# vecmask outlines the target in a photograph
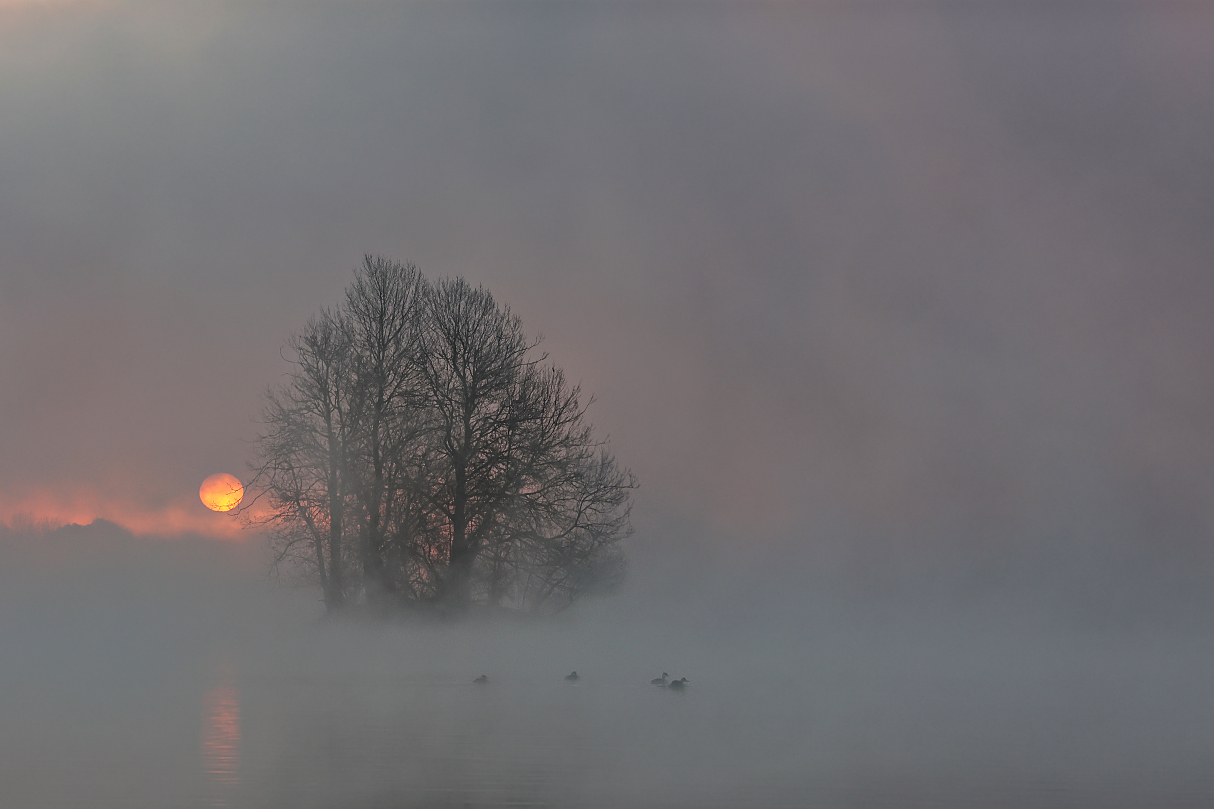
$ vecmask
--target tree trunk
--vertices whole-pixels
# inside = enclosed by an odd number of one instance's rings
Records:
[[[344,503],[342,493],[342,468],[337,437],[329,420],[327,439],[329,443],[329,485],[328,489],[329,501],[329,578],[332,600],[327,606],[330,610],[344,606],[344,589],[341,548],[344,523]]]
[[[367,534],[363,549],[365,586],[369,603],[385,603],[392,590],[384,557],[384,535],[385,527],[381,513],[383,507],[385,487],[384,478],[384,462],[381,438],[383,401],[382,393],[378,398],[375,415],[371,430],[371,444],[372,478],[366,499],[368,515]]]

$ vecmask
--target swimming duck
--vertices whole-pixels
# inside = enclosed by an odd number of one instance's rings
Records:
[[[488,684],[489,680],[488,676],[483,674],[473,680],[474,683],[481,684]]]
[[[678,691],[682,691],[686,688],[687,678],[683,677],[678,680],[673,680],[668,684],[668,688]]]
[[[577,672],[573,671],[568,675],[565,676],[564,679],[571,682],[579,680],[580,678]]]
[[[666,686],[669,676],[667,672],[663,672],[661,678],[655,678],[651,680],[651,684],[659,686]]]

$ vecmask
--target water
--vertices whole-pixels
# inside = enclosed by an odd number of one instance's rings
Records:
[[[754,602],[743,612],[693,593],[694,608],[656,611],[643,606],[644,593],[559,621],[536,624],[376,624],[321,620],[312,593],[266,587],[259,561],[236,564],[224,548],[158,550],[103,544],[40,564],[0,552],[0,803],[5,809],[187,807],[361,809],[416,807],[1028,807],[1214,806],[1214,702],[1210,635],[1197,628],[1088,634],[1004,617],[961,620],[956,610],[834,611],[788,596],[779,609]],[[662,670],[691,681],[685,694],[649,685]],[[575,667],[584,677],[574,685],[562,678]]]
[[[1208,699],[1191,705],[1202,715],[1176,724],[1152,712],[1149,690],[1117,679],[1095,682],[1087,675],[1030,684],[1009,700],[1002,678],[929,682],[904,671],[831,684],[815,679],[781,695],[759,684],[700,677],[682,694],[649,685],[646,676],[624,681],[612,670],[565,684],[558,668],[525,674],[521,660],[492,673],[489,685],[473,684],[474,667],[458,674],[426,666],[306,665],[291,671],[247,653],[243,663],[229,660],[184,675],[178,681],[92,688],[71,678],[25,683],[6,709],[0,803],[14,807],[497,807],[964,806],[1053,807],[1162,805],[1204,806],[1214,794],[1214,784],[1195,753],[1212,751],[1210,731],[1193,729],[1213,716]],[[459,666],[475,655],[464,649],[451,662]],[[1193,697],[1197,683],[1177,684]],[[380,641],[402,636],[386,629]],[[1139,705],[1120,704],[1134,695]]]

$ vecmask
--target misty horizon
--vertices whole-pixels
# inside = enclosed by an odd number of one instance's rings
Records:
[[[0,804],[16,807],[288,806],[363,809],[416,806],[1203,806],[1210,803],[1214,497],[1214,152],[1214,11],[1195,3],[469,1],[400,3],[0,1],[0,647]],[[267,392],[290,379],[290,341],[316,312],[340,306],[366,254],[487,289],[591,403],[585,421],[635,479],[625,577],[612,597],[593,594],[546,618],[327,617],[316,581],[274,561],[267,533],[202,505],[199,485],[222,472],[250,487]],[[691,683],[682,695],[650,684],[663,672]]]

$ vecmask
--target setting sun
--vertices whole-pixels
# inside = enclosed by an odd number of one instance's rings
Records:
[[[199,492],[200,499],[205,506],[213,511],[224,512],[230,511],[238,506],[243,497],[244,489],[241,483],[235,476],[225,473],[217,473],[206,478],[201,485]]]

